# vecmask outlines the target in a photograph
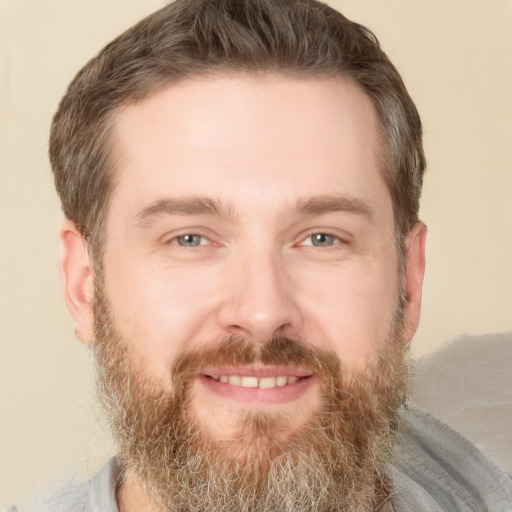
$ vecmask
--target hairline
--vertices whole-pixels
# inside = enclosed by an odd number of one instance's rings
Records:
[[[95,248],[94,253],[101,257],[103,253],[102,248],[106,241],[106,223],[111,196],[117,184],[121,178],[122,171],[121,167],[122,157],[115,135],[118,117],[126,108],[143,102],[151,98],[167,88],[177,84],[207,79],[224,78],[233,78],[237,77],[263,79],[274,77],[297,80],[341,80],[352,84],[370,100],[377,121],[376,144],[374,152],[378,167],[392,201],[395,236],[398,250],[402,245],[402,237],[408,233],[402,233],[396,217],[396,206],[392,196],[391,184],[388,179],[393,162],[390,145],[383,120],[373,98],[357,80],[348,71],[340,70],[325,72],[309,69],[292,69],[272,67],[252,69],[248,69],[231,66],[217,66],[208,70],[191,72],[163,80],[136,98],[128,98],[108,112],[102,122],[104,140],[102,149],[104,153],[106,166],[108,187],[97,221],[94,226],[92,232],[83,235]]]

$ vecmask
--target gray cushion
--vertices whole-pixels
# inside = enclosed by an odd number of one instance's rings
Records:
[[[462,336],[448,343],[435,352],[420,359],[411,381],[410,391],[412,401],[436,416],[469,439],[511,475],[512,471],[512,332],[473,336]]]

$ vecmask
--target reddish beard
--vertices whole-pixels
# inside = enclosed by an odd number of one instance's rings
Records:
[[[97,286],[94,308],[95,316],[95,352],[100,396],[106,410],[125,470],[134,473],[156,506],[166,511],[228,512],[333,511],[369,512],[386,503],[391,493],[386,471],[397,427],[397,409],[403,401],[406,374],[401,333],[401,315],[398,307],[388,339],[381,344],[378,361],[362,375],[344,368],[335,354],[311,346],[303,340],[281,337],[258,347],[246,339],[230,338],[220,343],[180,354],[172,370],[172,393],[167,393],[141,366],[112,321],[108,302]],[[249,365],[255,362],[282,367],[302,368],[315,374],[321,387],[321,405],[302,426],[294,429],[285,416],[267,413],[246,413],[240,420],[239,436],[227,441],[215,441],[208,434],[208,429],[190,414],[191,385],[203,368]]]

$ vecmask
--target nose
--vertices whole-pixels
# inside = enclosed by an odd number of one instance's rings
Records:
[[[267,343],[273,336],[297,333],[300,329],[303,321],[302,315],[294,296],[294,290],[293,281],[286,271],[283,261],[273,254],[252,254],[242,258],[236,263],[229,274],[225,297],[219,313],[219,319],[222,329],[230,335],[234,335],[246,337],[255,343]]]

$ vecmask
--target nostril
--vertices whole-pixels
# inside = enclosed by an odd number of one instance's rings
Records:
[[[300,330],[303,317],[299,307],[292,298],[290,290],[280,285],[277,278],[270,279],[267,274],[259,280],[253,272],[251,280],[238,280],[235,289],[226,289],[226,294],[217,311],[219,324],[225,333],[232,335],[242,336],[252,340],[256,343],[264,343],[276,335],[284,335],[290,331],[296,332]],[[272,274],[272,269],[268,269],[268,273]]]

